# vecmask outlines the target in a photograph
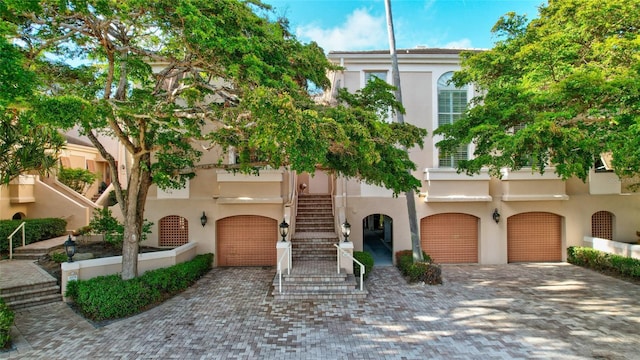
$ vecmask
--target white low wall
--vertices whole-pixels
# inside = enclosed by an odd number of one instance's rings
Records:
[[[61,263],[62,276],[61,281],[61,289],[64,299],[67,283],[74,280],[87,280],[95,277],[120,273],[122,270],[122,256],[117,256],[113,257],[103,258]],[[197,243],[193,242],[181,246],[171,250],[146,253],[142,253],[138,255],[138,272],[140,276],[145,272],[151,270],[168,267],[193,259],[197,253]]]
[[[609,253],[633,258],[640,259],[640,245],[618,242],[605,239],[591,237],[585,236],[583,239],[583,243],[585,247],[589,247],[597,250]]]

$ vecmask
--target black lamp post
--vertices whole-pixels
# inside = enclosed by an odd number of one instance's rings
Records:
[[[342,233],[344,237],[344,242],[348,242],[349,241],[348,238],[350,234],[351,230],[351,227],[349,223],[345,220],[345,221],[341,226]]]
[[[281,224],[280,222],[279,228],[281,237],[282,237],[282,242],[286,242],[286,236],[288,235],[289,229],[289,224],[285,222],[284,218]]]
[[[204,211],[203,212],[203,213],[200,219],[201,225],[204,227],[206,224],[208,220],[208,219]]]
[[[63,243],[66,254],[68,257],[68,262],[73,262],[73,259],[72,259],[75,254],[76,250],[76,245],[75,241],[72,240],[71,235],[69,235],[67,240]]]
[[[499,213],[497,208],[495,208],[493,213],[492,216],[493,220],[497,223],[495,224],[499,223],[501,215]]]

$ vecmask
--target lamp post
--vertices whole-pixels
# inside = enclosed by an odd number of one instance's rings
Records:
[[[201,217],[200,218],[201,225],[204,227],[206,224],[208,219],[204,211],[203,212],[203,213]]]
[[[342,233],[344,237],[344,242],[348,242],[349,241],[348,238],[349,236],[351,231],[351,227],[349,223],[345,219],[345,221],[341,226]]]
[[[75,254],[76,250],[76,245],[75,241],[72,240],[71,235],[69,235],[67,240],[63,243],[66,254],[68,257],[68,262],[73,262],[73,259],[72,259]]]
[[[288,235],[289,229],[289,224],[285,222],[284,218],[281,224],[280,222],[279,228],[281,237],[282,237],[282,242],[286,242],[286,236]]]

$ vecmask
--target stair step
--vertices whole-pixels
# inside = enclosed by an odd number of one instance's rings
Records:
[[[27,300],[32,298],[36,298],[47,295],[54,294],[60,295],[60,289],[56,284],[45,287],[36,287],[16,292],[7,293],[6,291],[3,291],[2,296],[7,303],[11,303],[23,300]]]
[[[7,306],[13,310],[15,310],[27,308],[62,301],[62,297],[60,293],[56,293],[58,294],[53,294],[32,298],[17,301],[13,302],[6,302]]]

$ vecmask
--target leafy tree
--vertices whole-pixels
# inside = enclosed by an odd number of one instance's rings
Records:
[[[463,55],[463,69],[453,76],[456,85],[474,83],[482,93],[474,102],[464,118],[450,125],[440,127],[436,132],[445,137],[437,146],[443,151],[453,151],[460,145],[471,143],[475,145],[475,158],[459,163],[459,171],[476,173],[484,166],[488,166],[492,174],[498,176],[502,167],[514,169],[530,166],[536,171],[543,172],[546,166],[554,166],[557,173],[564,178],[575,176],[584,180],[598,157],[604,153],[612,153],[615,170],[621,177],[635,175],[640,169],[640,16],[637,1],[613,0],[606,1],[586,0],[552,1],[539,9],[539,18],[529,22],[525,17],[510,13],[499,20],[492,30],[500,39],[492,50]]]
[[[97,175],[88,170],[79,168],[65,168],[61,166],[59,169],[58,176],[59,181],[66,185],[70,188],[77,192],[82,194],[88,186],[90,186],[96,179]]]
[[[35,74],[24,66],[25,58],[17,47],[8,42],[4,37],[0,37],[0,155],[0,184],[7,184],[14,178],[23,173],[34,170],[45,172],[55,167],[57,160],[57,155],[64,143],[63,137],[57,133],[56,128],[38,121],[30,110],[28,104],[29,99],[33,97],[36,85],[35,80]],[[0,35],[9,27],[3,23],[0,27]],[[47,152],[42,151],[47,148]]]
[[[288,31],[286,19],[270,19],[269,7],[256,0],[47,0],[38,1],[6,0],[0,12],[4,21],[11,22],[28,65],[36,70],[47,90],[33,105],[39,119],[62,128],[79,127],[109,163],[117,200],[124,216],[123,279],[137,276],[137,257],[147,193],[153,182],[162,188],[180,188],[202,168],[222,168],[249,173],[265,166],[312,172],[319,166],[390,188],[397,192],[417,187],[420,182],[406,173],[414,164],[396,148],[398,144],[410,147],[421,144],[426,132],[409,125],[385,124],[377,115],[381,106],[401,109],[388,101],[378,102],[377,97],[385,98],[388,89],[380,86],[366,91],[377,91],[371,106],[354,105],[365,93],[344,97],[343,105],[328,107],[315,104],[309,96],[310,89],[329,86],[326,71],[333,68],[316,43],[302,44]],[[116,161],[100,142],[100,134],[116,137],[133,158],[127,184],[120,184],[116,175]],[[210,165],[199,162],[202,152],[215,148],[240,154],[240,164],[225,165],[223,159]]]

